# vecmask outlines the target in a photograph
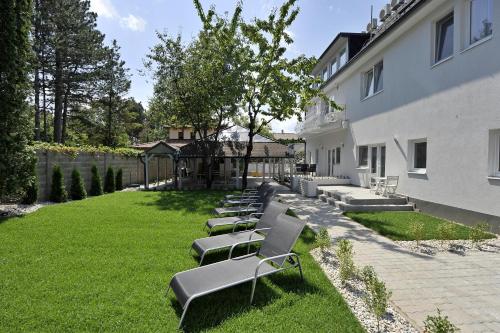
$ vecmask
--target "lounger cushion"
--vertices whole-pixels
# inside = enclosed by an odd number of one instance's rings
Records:
[[[248,213],[248,214],[259,211],[258,210],[258,208],[254,207],[218,207],[220,208],[215,208],[215,213],[218,215],[227,214],[232,213],[230,214],[243,213]]]
[[[211,228],[218,226],[233,225],[238,222],[247,221],[251,222],[249,223],[254,223],[258,221],[259,220],[255,218],[249,219],[248,216],[234,216],[232,217],[215,218],[207,220],[207,225],[210,229]]]
[[[264,239],[264,236],[259,234],[252,231],[242,231],[244,232],[239,232],[198,239],[193,242],[192,247],[196,252],[200,255],[207,251],[207,250],[228,248],[232,246],[237,243],[245,242],[250,240],[255,241],[260,241]]]
[[[182,272],[176,274],[171,281],[170,285],[183,309],[189,298],[195,295],[203,293],[210,293],[253,280],[256,268],[261,259],[256,256],[250,256],[248,257],[242,257],[224,261]],[[278,270],[269,264],[265,263],[259,269],[259,277],[264,276]]]

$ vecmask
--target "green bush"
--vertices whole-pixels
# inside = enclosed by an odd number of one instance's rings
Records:
[[[28,181],[27,187],[26,187],[24,195],[21,202],[23,204],[30,205],[36,203],[36,202],[38,198],[38,181],[36,173],[36,158],[33,162],[32,160],[31,169],[31,173],[32,175]]]
[[[91,182],[90,195],[93,196],[99,196],[103,194],[102,182],[96,166],[94,165],[93,164],[91,171],[92,175]]]
[[[121,168],[117,171],[116,175],[116,179],[115,186],[117,191],[119,191],[123,190],[123,171]]]
[[[479,223],[474,226],[470,231],[469,235],[469,239],[472,241],[473,245],[479,248],[481,244],[490,230],[490,226],[488,223],[484,222],[483,223]]]
[[[433,316],[428,315],[424,323],[426,333],[452,333],[459,332],[459,328],[449,321],[448,316],[442,316],[440,309],[437,309],[437,315]]]
[[[409,228],[409,236],[417,242],[417,248],[420,244],[420,241],[424,238],[425,228],[425,224],[421,221],[416,221],[412,222]]]
[[[364,300],[370,312],[376,317],[377,323],[377,329],[380,333],[380,321],[386,313],[388,305],[389,300],[392,294],[386,287],[384,282],[380,280],[376,274],[374,269],[370,266],[365,266],[362,271],[361,276],[366,288],[366,294]]]
[[[115,192],[115,178],[113,169],[110,166],[107,170],[107,171],[104,184],[104,192],[107,193],[111,193]]]
[[[455,224],[451,223],[442,223],[444,224],[440,224],[437,228],[437,233],[438,237],[441,241],[441,245],[443,248],[445,240],[450,240],[455,239],[456,231]]]
[[[327,229],[328,228],[322,227],[316,235],[315,238],[315,245],[320,248],[323,254],[328,248],[331,244],[331,240]]]
[[[50,200],[53,202],[65,202],[68,200],[68,196],[67,192],[65,188],[64,179],[61,168],[57,165],[56,164],[53,168],[52,180],[51,189]]]
[[[345,239],[341,239],[338,244],[336,251],[336,255],[339,261],[339,273],[341,281],[344,284],[349,280],[353,279],[356,275],[356,270],[353,259],[353,245],[349,240]]]
[[[72,174],[72,180],[71,184],[70,195],[72,200],[81,200],[86,199],[87,195],[82,177],[77,169],[73,169]]]

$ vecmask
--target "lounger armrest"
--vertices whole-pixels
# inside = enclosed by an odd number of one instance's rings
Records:
[[[263,205],[263,203],[250,203],[248,206],[248,208],[254,208],[252,207],[261,208]]]
[[[249,223],[258,222],[256,221],[255,221],[249,218],[246,219],[241,221],[238,221],[233,224],[233,232],[235,232],[236,228],[241,225],[248,225]]]
[[[258,264],[255,271],[255,278],[257,278],[259,269],[260,269],[261,265],[269,261],[271,261],[275,259],[293,257],[297,257],[295,258],[299,259],[299,256],[295,253],[291,252],[293,253],[282,254],[284,255],[279,255],[262,259]]]
[[[253,243],[259,242],[262,240],[248,240],[250,241],[245,241],[233,244],[229,252],[228,259],[232,259],[232,254],[235,248],[240,245],[250,244]]]
[[[269,228],[260,228],[252,230],[252,231],[249,236],[249,241],[253,240],[252,239],[252,236],[258,232],[263,231],[267,231],[272,229],[268,227]]]
[[[256,218],[256,219],[260,219],[264,213],[263,212],[259,213],[255,212],[256,213],[252,213],[248,215],[247,219]]]

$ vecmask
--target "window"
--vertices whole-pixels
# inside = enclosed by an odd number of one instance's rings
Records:
[[[337,59],[334,59],[332,63],[331,64],[330,71],[330,75],[333,76],[337,71],[338,70],[337,65]]]
[[[377,148],[376,146],[371,148],[371,173],[373,174],[377,174],[377,158],[378,146]]]
[[[383,90],[383,61],[378,63],[371,69],[363,74],[362,98],[366,98],[375,94]]]
[[[435,57],[435,61],[436,63],[447,58],[452,56],[454,47],[454,41],[453,43],[454,35],[454,14],[452,13],[447,16],[436,23],[436,34]]]
[[[470,0],[470,25],[469,29],[470,33],[470,44],[473,44],[491,35],[493,31],[492,26],[492,0]]]
[[[347,54],[346,49],[343,49],[339,54],[339,68],[343,67],[347,62]]]
[[[315,152],[315,159],[314,164],[319,165],[319,149],[316,149]]]
[[[184,138],[184,132],[183,131],[179,131],[178,134],[178,138],[179,140],[183,140]]]
[[[358,149],[358,167],[368,167],[368,146],[359,146]]]
[[[500,130],[496,130],[491,132],[490,133],[490,143],[491,141],[490,150],[490,161],[491,169],[490,176],[495,177],[500,177]]]
[[[416,140],[410,141],[409,147],[410,151],[410,171],[419,172],[425,172],[427,167],[427,139],[422,139],[420,140]]]
[[[322,76],[322,81],[327,81],[328,77],[328,70],[326,67],[323,71]]]
[[[328,150],[328,176],[331,176],[331,166],[332,164],[331,165],[332,160],[331,162],[332,151],[330,150]]]
[[[340,147],[336,149],[336,164],[340,164],[341,160],[341,149]]]

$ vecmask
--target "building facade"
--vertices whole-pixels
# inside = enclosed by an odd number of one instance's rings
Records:
[[[340,33],[323,54],[313,73],[323,79],[322,90],[342,107],[342,111],[329,110],[325,102],[319,101],[307,112],[304,122],[299,124],[298,132],[307,142],[306,161],[317,165],[317,174],[324,176],[349,176],[353,184],[366,187],[373,176],[399,176],[398,192],[413,199],[417,207],[435,214],[465,222],[488,221],[497,225],[500,220],[500,146],[500,2],[495,0],[395,0],[380,12],[381,25],[372,21],[365,34]]]

